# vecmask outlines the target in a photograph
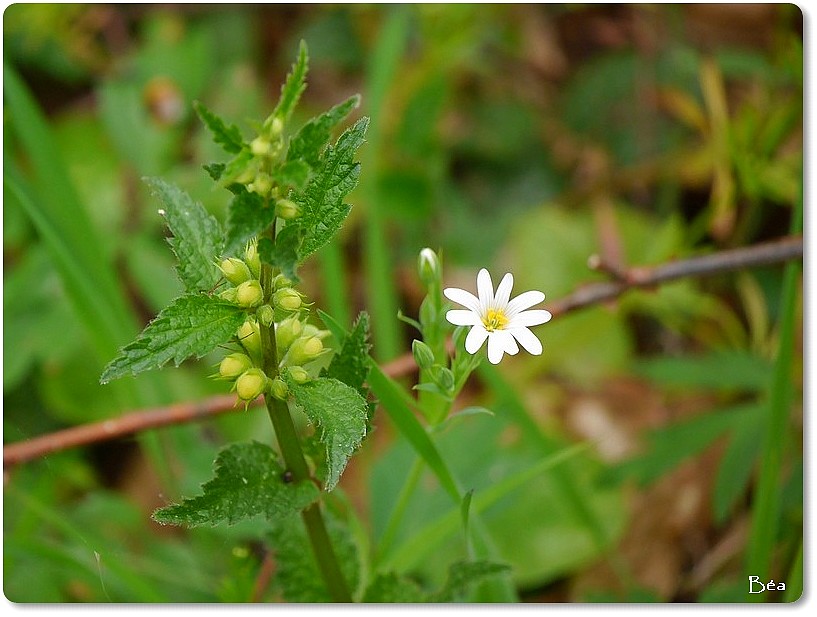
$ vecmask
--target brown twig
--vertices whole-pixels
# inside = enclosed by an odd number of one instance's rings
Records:
[[[729,250],[667,263],[652,267],[628,268],[618,280],[584,285],[568,296],[550,303],[545,307],[556,317],[584,307],[612,300],[631,289],[653,287],[675,279],[721,273],[756,266],[773,264],[803,257],[803,242],[802,235],[742,248]],[[4,446],[3,458],[4,467],[32,460],[57,451],[125,436],[147,430],[211,417],[235,410],[235,397],[231,395],[220,395],[198,402],[178,404],[131,412],[117,418],[67,429],[25,441]],[[408,353],[383,366],[384,373],[392,377],[404,376],[417,369],[412,354]]]

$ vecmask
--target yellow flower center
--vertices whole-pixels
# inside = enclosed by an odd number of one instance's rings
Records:
[[[507,324],[509,320],[502,310],[495,309],[491,308],[487,312],[482,319],[485,329],[489,332],[503,329]]]

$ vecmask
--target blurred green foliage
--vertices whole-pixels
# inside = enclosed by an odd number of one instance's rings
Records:
[[[390,297],[403,314],[415,316],[421,300],[413,272],[418,250],[426,245],[443,251],[449,284],[463,287],[479,267],[514,272],[517,289],[541,289],[553,300],[605,275],[587,269],[589,254],[641,266],[786,235],[802,189],[803,128],[802,17],[793,4],[746,11],[672,6],[495,5],[178,6],[17,4],[4,12],[5,91],[4,140],[4,444],[149,405],[204,398],[218,391],[207,361],[120,386],[98,386],[101,364],[180,291],[158,217],[140,177],[155,174],[182,187],[223,221],[226,203],[200,166],[221,156],[191,110],[197,98],[226,118],[266,117],[299,39],[308,41],[313,65],[301,119],[360,90],[364,97],[359,115],[372,115],[361,180],[338,254],[322,249],[303,271],[309,294],[338,317]],[[700,482],[712,504],[697,525],[708,533],[704,549],[676,546],[694,565],[751,512],[759,491],[755,478],[771,399],[770,368],[791,360],[792,409],[784,408],[777,519],[770,529],[775,580],[786,577],[802,550],[801,289],[786,301],[781,268],[771,267],[630,293],[613,306],[593,306],[543,326],[544,355],[514,357],[495,372],[480,372],[462,406],[486,406],[494,412],[453,419],[434,440],[462,486],[480,493],[577,439],[604,437],[577,429],[570,416],[582,395],[613,400],[617,383],[636,391],[624,404],[608,404],[609,424],[630,430],[627,460],[586,454],[502,497],[483,514],[488,533],[525,600],[746,602],[741,566],[746,547],[702,581],[684,572],[664,587],[641,582],[623,550],[636,512],[633,479],[644,496],[702,453],[716,453],[716,466]],[[4,509],[4,592],[15,602],[242,602],[251,599],[265,556],[265,526],[259,522],[167,533],[147,518],[152,509],[199,491],[219,447],[230,440],[271,438],[263,413],[253,410],[119,442],[60,453],[6,470]],[[377,542],[411,464],[411,450],[377,414],[375,431],[337,497],[364,504],[358,552]],[[451,557],[466,557],[467,547],[453,534],[418,549],[400,571],[432,590],[443,586]],[[413,497],[397,545],[441,519],[451,506],[430,474]],[[373,311],[374,356],[409,352],[411,335],[385,305],[386,316]],[[779,349],[780,319],[794,315],[794,345]],[[580,583],[595,566],[616,573],[585,590]],[[646,419],[628,413],[645,400],[656,400]],[[387,26],[404,38],[383,38]]]

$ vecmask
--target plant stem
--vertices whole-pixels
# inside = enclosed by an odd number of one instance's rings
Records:
[[[333,548],[317,501],[302,511],[301,515],[320,571],[329,592],[335,602],[353,602]],[[303,454],[297,432],[286,402],[265,393],[265,402],[287,470],[291,473],[294,482],[312,481],[309,469]],[[264,361],[264,371],[271,380],[278,376],[278,364],[275,337],[273,328],[260,324],[261,341]],[[262,264],[261,283],[267,299],[272,294],[272,267],[267,264]]]
[[[415,459],[408,476],[402,487],[395,507],[387,523],[386,528],[380,541],[378,551],[378,562],[384,558],[390,550],[408,504],[413,493],[420,478],[424,463],[421,457],[417,456]]]

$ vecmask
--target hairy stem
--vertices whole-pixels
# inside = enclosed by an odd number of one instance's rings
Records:
[[[335,602],[351,602],[352,599],[335,554],[317,501],[302,511],[301,515],[320,571],[331,596]],[[264,399],[286,467],[295,482],[311,480],[310,472],[302,451],[298,434],[286,402],[265,393]],[[278,376],[278,363],[275,337],[273,328],[260,324],[261,339],[264,363],[264,371],[271,380]],[[261,284],[267,298],[272,294],[272,268],[267,264],[262,264],[261,275]]]

